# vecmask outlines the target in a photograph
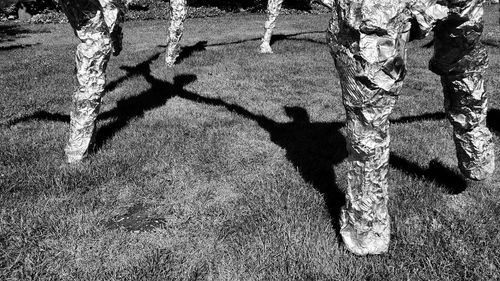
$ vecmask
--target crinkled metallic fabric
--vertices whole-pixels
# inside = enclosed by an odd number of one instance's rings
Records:
[[[122,41],[123,37],[122,30],[120,23],[124,21],[124,14],[126,10],[125,4],[120,0],[99,0],[100,3],[103,10],[104,19],[106,24],[109,28],[111,38],[113,46],[113,53],[116,57],[121,52],[122,48]]]
[[[487,106],[487,95],[484,84],[484,74],[488,64],[488,58],[486,49],[480,41],[483,25],[482,19],[483,13],[482,1],[462,1],[457,0],[451,1],[449,19],[439,23],[434,29],[434,42],[435,52],[430,62],[430,69],[441,77],[445,101],[445,109],[448,117],[453,127],[453,132],[459,167],[462,173],[468,178],[476,180],[483,180],[493,173],[495,167],[494,160],[494,147],[491,133],[486,126]]]
[[[335,5],[335,0],[312,0],[311,3],[316,3],[321,4],[330,9],[332,9]]]
[[[270,43],[272,35],[273,30],[275,27],[277,18],[280,12],[282,6],[283,0],[269,0],[267,8],[268,19],[265,23],[265,31],[260,48],[260,53],[273,53]]]
[[[80,162],[87,154],[94,137],[95,121],[99,111],[100,103],[104,91],[105,79],[105,72],[112,48],[112,41],[111,32],[117,30],[119,24],[121,1],[78,0],[61,0],[60,4],[81,43],[77,46],[76,57],[76,73],[79,86],[73,96],[70,125],[70,136],[65,150],[68,163]]]
[[[441,75],[446,99],[445,107],[454,127],[454,133],[460,168],[467,177],[481,179],[493,172],[494,164],[491,135],[485,125],[486,103],[483,74],[487,64],[487,55],[479,40],[482,29],[482,0],[450,0],[446,1],[428,0],[336,0],[336,24],[331,23],[327,38],[340,78],[346,115],[348,147],[348,185],[346,193],[346,203],[341,214],[341,235],[348,250],[358,255],[379,254],[387,251],[390,238],[390,220],[387,208],[388,194],[387,180],[390,138],[388,117],[396,103],[406,72],[406,43],[410,37],[422,38],[433,29],[435,33],[435,54],[430,64],[432,71]]]
[[[265,30],[260,47],[260,53],[273,53],[272,49],[270,45],[273,31],[276,25],[277,18],[282,8],[283,0],[269,0],[268,3],[267,10],[268,18],[265,24]],[[316,0],[311,2],[316,2],[325,6],[331,9],[334,7],[335,0]]]
[[[187,16],[187,4],[186,0],[170,0],[170,21],[169,32],[167,40],[167,45],[165,58],[165,62],[167,66],[172,67],[175,63],[176,60],[179,55],[179,42],[183,34],[183,25],[185,20]]]

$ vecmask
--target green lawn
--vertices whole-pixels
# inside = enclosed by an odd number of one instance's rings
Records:
[[[280,17],[273,47],[275,55],[258,54],[259,38],[263,30],[264,14],[187,20],[182,61],[172,69],[164,69],[162,55],[166,32],[165,21],[126,22],[124,50],[121,56],[112,58],[108,70],[108,83],[99,121],[96,150],[79,170],[61,167],[68,126],[71,93],[75,86],[73,57],[77,41],[68,25],[0,26],[0,267],[0,280],[438,280],[500,280],[500,172],[484,183],[467,182],[458,172],[450,125],[444,117],[439,78],[426,69],[433,49],[422,47],[429,39],[409,44],[409,73],[397,107],[393,113],[389,209],[392,216],[392,242],[388,253],[380,256],[357,257],[344,250],[336,233],[338,214],[346,184],[344,118],[339,81],[322,32],[327,27],[328,15],[293,15]],[[494,132],[498,160],[500,144],[500,35],[497,24],[497,6],[487,6],[485,38],[490,54],[489,88],[491,99],[488,124]]]

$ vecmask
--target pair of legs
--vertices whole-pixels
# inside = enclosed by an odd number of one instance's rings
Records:
[[[78,89],[74,92],[70,117],[70,130],[69,139],[65,150],[68,164],[81,161],[87,154],[95,136],[95,123],[104,89],[105,83],[105,70],[113,49],[116,56],[120,52],[122,34],[119,24],[123,16],[123,6],[120,0],[61,0],[60,4],[81,43],[77,47],[75,60],[76,64],[76,74],[79,85]]]
[[[186,0],[170,0],[170,24],[168,33],[167,44],[165,59],[166,64],[169,68],[173,66],[179,54],[179,42],[183,34],[183,25],[187,15],[187,4]],[[277,18],[280,12],[282,6],[283,0],[269,0],[267,8],[268,18],[265,24],[265,31],[260,48],[260,53],[272,53],[270,42],[273,30],[275,27]],[[329,8],[333,7],[334,0],[313,0]]]
[[[406,72],[406,43],[409,39],[412,23],[418,25],[420,38],[434,29],[434,55],[430,63],[430,70],[441,76],[447,116],[453,126],[453,133],[460,170],[468,178],[481,180],[492,174],[494,169],[494,150],[491,134],[486,126],[487,98],[484,88],[484,73],[487,66],[487,52],[480,42],[482,30],[482,0],[448,0],[446,6],[440,5],[438,1],[418,0],[407,1],[393,0],[354,1],[350,0],[336,0],[336,24],[331,24],[327,38],[340,78],[346,115],[348,146],[348,185],[346,195],[346,202],[341,215],[341,236],[347,248],[355,254],[378,254],[387,251],[390,238],[390,222],[387,206],[388,197],[387,180],[389,153],[389,116],[397,100]]]

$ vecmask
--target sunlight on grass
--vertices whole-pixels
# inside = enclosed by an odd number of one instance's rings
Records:
[[[15,41],[0,44],[22,44],[26,47],[1,51],[0,102],[0,280],[170,280],[497,280],[500,272],[500,179],[498,173],[486,182],[467,182],[458,172],[450,126],[443,115],[440,79],[426,69],[432,50],[422,47],[427,41],[409,43],[408,76],[397,107],[392,115],[391,172],[389,176],[392,240],[389,252],[384,255],[359,258],[346,251],[338,241],[336,225],[346,183],[344,117],[339,82],[327,47],[323,44],[328,15],[291,15],[280,18],[273,55],[262,55],[257,52],[264,19],[263,14],[187,20],[182,61],[172,69],[163,69],[164,21],[130,22],[125,25],[125,49],[121,56],[112,58],[108,68],[107,91],[99,117],[96,150],[78,170],[62,167],[64,144],[68,130],[70,96],[75,86],[73,59],[76,42],[68,25],[25,26],[35,31]],[[500,101],[498,97],[500,65],[496,12],[487,12],[484,41],[490,53],[489,87],[491,98],[488,124],[495,134],[495,144],[499,144]]]

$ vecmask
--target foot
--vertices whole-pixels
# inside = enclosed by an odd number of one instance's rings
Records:
[[[83,167],[84,166],[83,161],[78,161],[68,162],[68,159],[62,161],[58,167],[58,169],[64,172],[69,172],[77,170],[81,170]]]
[[[265,42],[260,45],[260,53],[267,53],[272,54],[273,52],[271,47],[267,42],[266,44]]]
[[[459,168],[462,173],[466,178],[470,180],[481,181],[485,180],[490,177],[493,173],[495,169],[495,160],[493,156],[489,156],[484,163],[474,163],[470,162],[467,166],[462,163],[459,163]]]
[[[166,55],[165,60],[165,65],[168,67],[173,67],[175,63],[175,58],[170,56]]]
[[[388,249],[390,238],[390,232],[388,227],[385,231],[381,233],[377,233],[373,230],[365,233],[357,233],[354,229],[348,230],[344,228],[341,231],[341,235],[345,246],[348,250],[356,255],[362,256],[370,254],[371,255],[382,254],[388,251]]]

